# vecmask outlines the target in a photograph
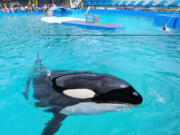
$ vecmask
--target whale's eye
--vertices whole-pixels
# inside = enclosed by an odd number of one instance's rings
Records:
[[[133,92],[134,97],[135,96],[138,96],[138,93],[137,92]]]
[[[67,96],[75,98],[84,99],[93,98],[95,96],[95,92],[89,89],[84,88],[82,89],[67,89],[63,91],[63,94],[67,95]]]

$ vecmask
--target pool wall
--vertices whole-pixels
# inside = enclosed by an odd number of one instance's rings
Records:
[[[112,9],[92,9],[91,8],[90,13],[102,14],[102,13],[106,14],[107,13],[112,14],[116,13],[114,14],[123,14],[135,16],[139,16],[137,15],[141,16],[154,17],[159,14],[174,14],[173,12],[169,12],[157,11],[150,11],[134,10],[124,10],[116,9],[118,10]],[[85,12],[87,11],[83,9],[83,10],[80,11]],[[180,13],[179,14],[180,16]]]
[[[63,14],[71,14],[76,13],[76,10],[68,10],[58,9],[53,12],[54,15]],[[77,10],[79,14],[80,12],[81,14],[81,10]]]
[[[178,17],[175,17],[167,15],[157,15],[154,19],[154,24],[156,25],[165,26],[166,25],[171,28],[180,28],[180,17],[176,16]]]
[[[156,25],[163,26],[167,24],[168,27],[173,28],[180,28],[180,13],[176,13],[176,15],[175,17],[175,13],[171,12],[155,11],[149,11],[133,10],[116,10],[112,9],[114,10],[108,9],[109,10],[105,9],[91,9],[90,12],[92,14],[121,14],[133,16],[142,16],[154,18],[154,25]],[[86,10],[81,10],[81,12],[86,12]]]
[[[90,12],[92,14],[121,14],[133,16],[142,16],[154,18],[154,24],[156,25],[163,26],[167,24],[168,22],[168,25],[167,26],[171,28],[180,28],[180,13],[176,13],[176,15],[175,17],[173,12],[154,11],[150,11],[134,10],[129,10],[111,9],[91,9]],[[0,11],[0,17],[3,16],[20,15],[38,15],[45,14],[45,12],[38,12],[37,8],[35,11],[36,12],[21,12],[19,9],[17,13],[1,13]],[[86,9],[72,10],[65,10],[59,9],[54,12],[55,15],[62,14],[78,14],[85,13],[86,11]]]

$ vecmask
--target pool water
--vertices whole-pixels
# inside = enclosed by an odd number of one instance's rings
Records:
[[[161,31],[161,27],[153,25],[153,19],[144,17],[106,14],[100,16],[100,21],[104,22],[119,23],[123,24],[127,28],[123,31],[103,31],[84,29],[73,27],[65,26],[58,24],[49,24],[41,21],[41,16],[13,16],[0,18],[0,62],[1,66],[0,71],[0,130],[2,135],[40,135],[47,121],[51,119],[52,114],[43,112],[44,108],[35,108],[32,96],[33,87],[30,88],[30,97],[29,101],[25,100],[22,94],[25,89],[29,74],[32,70],[36,57],[36,53],[38,52],[42,61],[43,65],[51,69],[84,70],[111,74],[119,77],[130,83],[143,97],[143,104],[125,111],[104,113],[95,115],[72,115],[68,117],[63,121],[63,125],[56,134],[59,135],[140,135],[144,134],[149,135],[179,135],[180,133],[180,78],[180,37],[152,37],[136,36],[132,37],[110,36],[57,36],[61,34],[67,35],[74,34],[164,34],[168,34]],[[180,30],[172,30],[171,33],[180,33]],[[72,16],[82,18],[84,15],[74,15]],[[48,34],[54,36],[43,36]]]

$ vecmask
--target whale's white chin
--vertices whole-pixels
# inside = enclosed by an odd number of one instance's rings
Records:
[[[82,103],[81,103],[74,105],[66,107],[63,109],[62,109],[60,113],[67,114],[65,115],[78,114],[95,114],[107,112],[116,111],[124,111],[129,109],[133,106],[129,104],[117,104],[101,103],[88,102],[84,102]]]

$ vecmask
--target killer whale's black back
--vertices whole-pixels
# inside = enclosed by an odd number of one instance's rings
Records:
[[[56,110],[59,111],[63,108],[67,106],[72,106],[70,105],[78,104],[80,102],[86,102],[89,100],[84,100],[73,98],[67,96],[62,93],[57,92],[51,85],[51,80],[49,79],[53,76],[60,75],[66,72],[71,72],[69,71],[62,71],[56,70],[58,71],[52,71],[51,75],[49,78],[46,73],[42,73],[33,78],[34,97],[34,98],[38,100],[39,102],[36,103],[36,106],[39,107],[51,107],[52,110]]]
[[[52,86],[57,92],[62,93],[63,90],[70,89],[74,89],[85,88],[93,90],[97,95],[100,94],[106,93],[113,89],[119,89],[123,87],[130,87],[130,85],[126,82],[121,79],[111,75],[105,74],[96,73],[90,72],[73,72],[73,71],[68,73],[57,75],[59,76],[54,76],[51,80]]]

